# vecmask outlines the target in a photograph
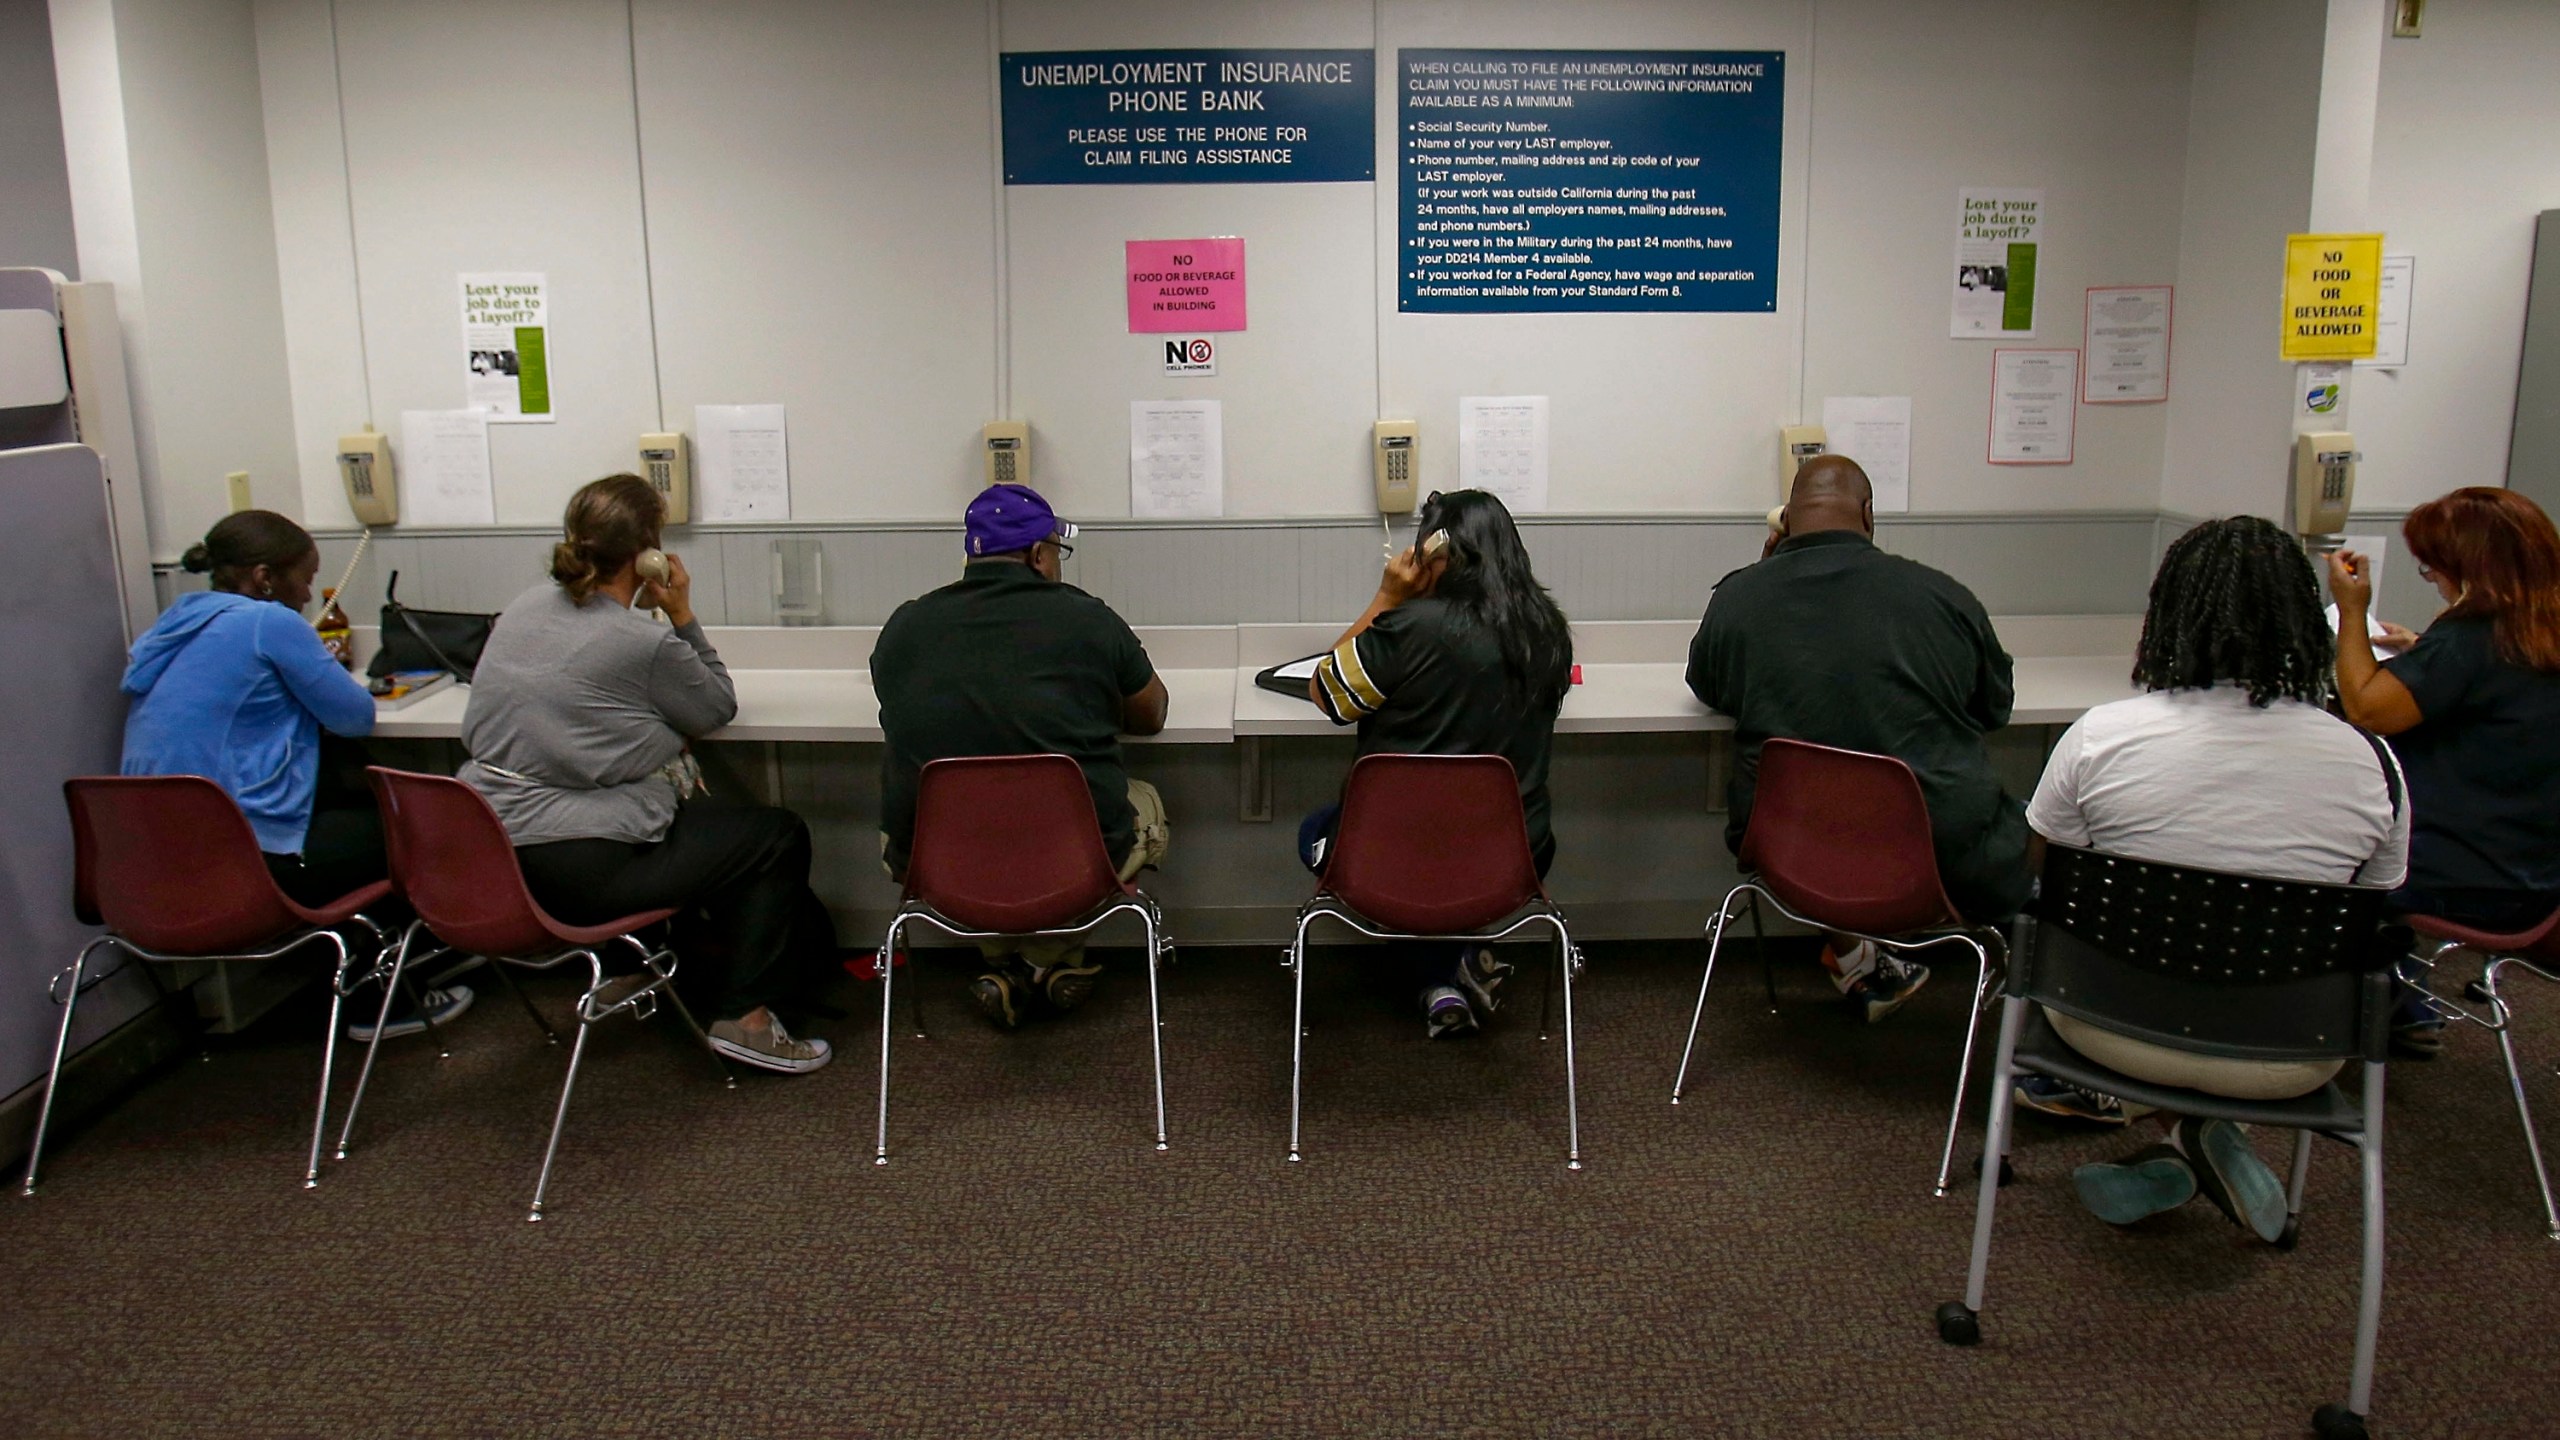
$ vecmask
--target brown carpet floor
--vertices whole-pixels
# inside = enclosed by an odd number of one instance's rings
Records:
[[[442,1063],[417,1039],[387,1048],[353,1158],[297,1189],[318,1012],[298,1005],[166,1074],[57,1148],[38,1199],[0,1202],[0,1422],[10,1435],[1280,1435],[2291,1436],[2344,1387],[2355,1297],[2356,1188],[2349,1151],[2318,1148],[2301,1248],[2288,1256],[2249,1241],[2202,1202],[2120,1233],[2077,1209],[2069,1168],[2145,1141],[2026,1120],[2003,1209],[1981,1349],[1941,1346],[1930,1314],[1961,1291],[1973,1194],[1929,1195],[1966,988],[1947,973],[1887,1026],[1854,1024],[1802,961],[1781,969],[1782,1014],[1769,1014],[1745,950],[1717,987],[1691,1100],[1665,1104],[1702,947],[1594,946],[1579,1009],[1585,1172],[1565,1170],[1562,1041],[1537,1041],[1533,974],[1486,1036],[1427,1044],[1406,1004],[1357,973],[1374,951],[1320,951],[1312,976],[1305,1164],[1286,1165],[1288,985],[1270,950],[1190,950],[1164,987],[1173,1150],[1152,1149],[1142,986],[1122,961],[1090,1008],[1008,1038],[964,1010],[958,957],[925,955],[930,1041],[900,1040],[890,1167],[872,1165],[877,989],[847,982],[838,1064],[809,1079],[748,1078],[725,1092],[668,1021],[613,1024],[592,1043],[545,1224],[522,1220],[562,1064],[502,993],[483,994]],[[2392,1230],[2375,1429],[2390,1437],[2560,1434],[2560,1247],[2546,1238],[2492,1042],[2472,1030],[2439,1061],[2395,1068],[2389,1172]],[[2526,993],[2534,1097],[2560,1137],[2560,997]],[[568,992],[546,979],[535,997],[565,1018]],[[1969,1103],[1961,1157],[1979,1144],[1979,1103]]]

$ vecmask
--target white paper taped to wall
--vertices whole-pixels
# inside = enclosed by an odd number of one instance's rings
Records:
[[[1909,464],[1911,421],[1910,397],[1834,396],[1823,399],[1822,414],[1829,453],[1844,455],[1857,462],[1867,475],[1874,491],[1874,509],[1879,513],[1900,513],[1909,511]]]
[[[1222,405],[1217,400],[1135,401],[1130,404],[1131,513],[1138,518],[1214,518],[1223,514],[1222,445]]]
[[[710,522],[788,520],[791,513],[785,407],[780,404],[698,405],[695,410],[695,439],[697,519]]]
[[[495,524],[493,484],[489,446],[489,415],[481,410],[402,411],[399,471],[405,503],[405,519],[411,528]]]
[[[1459,484],[1464,488],[1482,489],[1496,495],[1514,514],[1546,511],[1549,503],[1549,397],[1542,396],[1462,397],[1459,403]]]

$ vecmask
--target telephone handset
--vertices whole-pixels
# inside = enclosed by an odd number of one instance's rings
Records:
[[[338,463],[345,492],[355,520],[366,526],[396,524],[398,519],[398,499],[396,477],[388,438],[368,425],[361,433],[341,436],[338,445]]]
[[[1423,542],[1417,559],[1426,562],[1442,555],[1448,548],[1450,541],[1448,532],[1444,529],[1434,532]]]
[[[662,550],[652,548],[642,551],[636,558],[634,564],[637,574],[643,579],[663,587],[672,579],[672,573],[668,556]]]
[[[1787,533],[1785,518],[1785,505],[1779,505],[1767,511],[1766,522],[1772,538],[1783,539]]]

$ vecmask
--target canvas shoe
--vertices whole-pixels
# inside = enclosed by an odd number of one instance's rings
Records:
[[[424,1032],[430,1016],[438,1026],[451,1022],[469,1009],[474,999],[474,992],[467,986],[456,985],[448,987],[427,989],[419,994],[419,1007],[410,1008],[395,1000],[393,1016],[381,1029],[382,1038],[399,1038]],[[346,1034],[357,1043],[371,1043],[375,1038],[376,1026],[373,1019],[360,1019],[348,1023]]]
[[[791,1036],[777,1017],[763,1030],[750,1030],[737,1019],[716,1020],[707,1030],[712,1048],[722,1056],[756,1068],[788,1074],[804,1074],[824,1067],[832,1058],[831,1048],[823,1039],[798,1039]]]

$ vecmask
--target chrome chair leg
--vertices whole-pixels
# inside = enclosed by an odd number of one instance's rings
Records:
[[[2312,1151],[2313,1132],[2306,1129],[2297,1132],[2294,1154],[2287,1178],[2288,1220],[2298,1219],[2306,1190],[2308,1168]]]
[[[2513,960],[2508,956],[2491,961],[2484,969],[2481,986],[2488,997],[2497,1026],[2497,1035],[2516,1108],[2546,1213],[2547,1236],[2560,1241],[2560,1204],[2555,1204],[2553,1189],[2535,1128],[2513,1043],[2510,1010],[2498,989],[2499,971]]]
[[[1569,1149],[1568,1170],[1578,1171],[1583,1168],[1579,1153],[1578,1098],[1573,997],[1573,984],[1579,959],[1562,918],[1555,919],[1559,943],[1559,967],[1563,973],[1565,1062],[1568,1099]]]
[[[1999,1190],[1995,1160],[1987,1159],[1982,1183],[1978,1185],[1976,1217],[1964,1299],[1941,1307],[1936,1318],[1941,1339],[1951,1344],[1968,1345],[1980,1343],[1978,1316],[1985,1302],[1988,1262]],[[2005,999],[1994,1063],[1985,1148],[1986,1157],[2006,1156],[2012,1119],[2015,1048],[2028,1001],[2013,994]]]
[[[893,1020],[894,959],[902,934],[903,920],[903,916],[891,920],[879,954],[882,986],[878,1113],[875,1165],[885,1166],[889,1161],[886,1140],[888,1113],[891,1035]]]
[[[39,1164],[71,1027],[87,959],[100,946],[114,943],[105,936],[92,941],[80,951],[72,965],[54,975],[52,984],[60,984],[67,976],[69,987],[62,1000],[63,1012],[51,1065],[48,1073],[22,1185],[22,1196],[32,1197],[35,1193]]]
[[[712,1045],[707,1032],[670,982],[661,990],[691,1034],[697,1046],[711,1059],[726,1088],[733,1090],[737,1087],[736,1073]]]
[[[1975,951],[1978,964],[1977,977],[1970,1004],[1963,1052],[1940,1165],[1934,1187],[1935,1196],[1942,1198],[1948,1194],[1952,1159],[1960,1124],[1962,1105],[1967,1090],[1980,1019],[1989,987],[1988,954],[1985,947],[1968,936],[1961,941]],[[1992,1170],[1993,1162],[1985,1161],[1986,1171]],[[1992,1148],[1986,1143],[1985,1155],[1992,1154]],[[1988,1177],[1996,1186],[1996,1173]]]
[[[391,969],[383,979],[383,994],[372,1039],[368,1044],[334,1154],[336,1160],[343,1161],[348,1157],[350,1137],[377,1057],[394,995],[405,978],[406,967],[416,938],[423,926],[423,922],[413,922],[404,931],[398,944]]]
[[[527,1219],[530,1224],[543,1220],[543,1207],[559,1141],[563,1130],[584,1048],[592,1026],[582,1018],[572,1047],[572,1051],[531,1206]]]
[[[1162,1045],[1162,1026],[1158,987],[1159,953],[1159,934],[1156,918],[1152,912],[1140,911],[1140,917],[1146,931],[1151,1044],[1153,1053],[1156,1118],[1156,1149],[1160,1152],[1168,1150]]]
[[[2369,1414],[2383,1285],[2385,1225],[2383,1178],[2384,1065],[2367,1062],[2364,1067],[2364,1132],[2358,1141],[2363,1163],[2363,1234],[2360,1298],[2348,1407],[2358,1417]]]
[[[314,1122],[303,1189],[317,1188],[320,1162],[340,1024],[345,998],[343,979],[351,958],[345,938],[336,931],[323,931],[337,952],[337,965],[332,977],[330,1007]]]
[[[1710,947],[1696,1005],[1671,1099],[1673,1105],[1679,1105],[1685,1086],[1685,1079],[1697,1041],[1697,1036],[1702,1024],[1704,1007],[1724,932],[1732,916],[1732,897],[1730,893],[1709,929]],[[1765,961],[1765,944],[1761,947]]]
[[[1291,1103],[1288,1160],[1292,1164],[1301,1162],[1302,1058],[1304,1027],[1304,990],[1307,960],[1306,951],[1306,933],[1313,916],[1302,916],[1297,925],[1291,949],[1291,966],[1294,972],[1294,992],[1291,1065]]]

